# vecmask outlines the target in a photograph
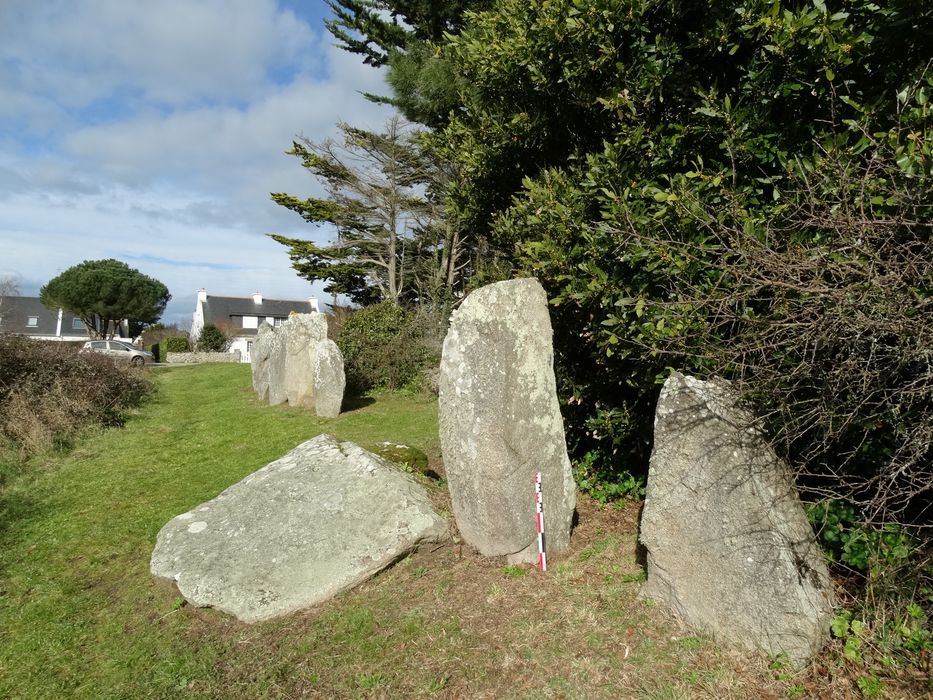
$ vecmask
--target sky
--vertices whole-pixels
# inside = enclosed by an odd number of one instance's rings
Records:
[[[388,108],[368,102],[361,93],[386,94],[383,74],[336,47],[323,22],[330,12],[323,0],[0,0],[0,277],[14,276],[21,295],[33,295],[56,274],[82,261],[115,258],[164,283],[172,295],[162,321],[189,325],[199,287],[215,295],[299,299],[315,296],[327,301],[320,284],[300,279],[291,268],[286,248],[267,237],[271,232],[325,243],[334,232],[308,223],[270,200],[271,191],[303,196],[322,196],[322,188],[294,157],[284,154],[298,135],[317,141],[335,136],[338,121],[378,130],[391,115]]]

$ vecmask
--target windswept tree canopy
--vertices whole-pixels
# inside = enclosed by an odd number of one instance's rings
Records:
[[[465,87],[450,63],[445,46],[448,37],[461,32],[467,11],[478,11],[490,5],[490,0],[451,0],[444,2],[429,0],[328,0],[334,17],[325,24],[340,48],[362,56],[364,63],[377,67],[385,65],[392,96],[366,95],[372,101],[394,105],[409,120],[434,128],[442,127],[460,104],[460,92]]]
[[[40,289],[40,299],[46,306],[63,308],[74,314],[83,321],[93,336],[104,337],[108,332],[112,335],[121,320],[126,319],[139,324],[157,322],[171,296],[164,284],[115,259],[93,261],[86,261],[64,271]]]
[[[409,280],[406,264],[406,246],[412,237],[425,202],[419,191],[424,175],[420,154],[409,133],[397,119],[392,119],[383,133],[373,133],[342,124],[343,142],[295,142],[289,154],[297,156],[305,167],[326,187],[327,197],[305,199],[282,193],[272,193],[273,201],[298,213],[308,222],[333,224],[337,230],[337,240],[324,247],[311,242],[273,235],[273,239],[289,247],[294,269],[307,280],[329,280],[326,292],[349,295],[356,303],[365,304],[384,299],[397,303]]]

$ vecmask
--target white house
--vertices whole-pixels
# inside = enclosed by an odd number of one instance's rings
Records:
[[[275,327],[281,326],[291,313],[309,313],[319,311],[318,298],[312,297],[302,300],[264,299],[261,293],[257,292],[250,297],[232,297],[208,295],[206,289],[198,289],[196,306],[194,311],[190,335],[192,343],[196,342],[204,326],[211,323],[216,326],[232,339],[229,351],[240,350],[241,362],[249,362],[252,343],[258,331],[259,324],[264,321]]]
[[[71,313],[60,308],[45,307],[38,297],[14,296],[0,297],[0,334],[10,334],[23,335],[39,340],[66,341],[79,341],[88,340],[90,335],[83,321]],[[123,321],[120,326],[118,335],[120,339],[128,339],[128,321]]]

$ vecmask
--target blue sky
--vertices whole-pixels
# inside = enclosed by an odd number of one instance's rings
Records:
[[[285,249],[265,235],[275,233],[324,241],[332,235],[271,202],[269,192],[281,191],[304,196],[321,193],[319,186],[286,151],[298,133],[317,141],[335,135],[338,120],[377,130],[390,116],[387,108],[367,102],[360,92],[386,93],[381,73],[335,47],[322,22],[330,11],[321,0],[0,0],[0,276],[15,276],[21,293],[31,295],[60,271],[85,260],[117,258],[166,284],[173,297],[162,320],[188,324],[200,286],[214,294],[247,296],[258,290],[270,298],[303,298],[323,292],[292,272]]]

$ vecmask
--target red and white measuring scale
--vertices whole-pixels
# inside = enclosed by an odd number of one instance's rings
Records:
[[[542,476],[540,471],[536,471],[534,480],[535,486],[535,500],[539,555],[539,567],[542,571],[546,571],[546,561],[544,531],[543,497],[542,490]]]

